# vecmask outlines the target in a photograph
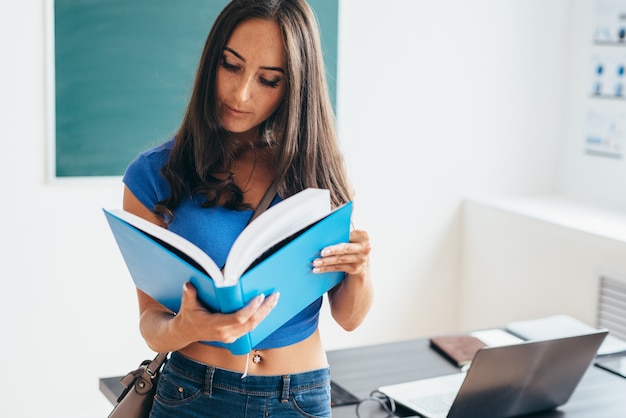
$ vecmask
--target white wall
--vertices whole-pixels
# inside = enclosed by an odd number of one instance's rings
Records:
[[[472,197],[466,201],[463,215],[461,287],[462,291],[461,314],[463,328],[489,327],[515,320],[564,312],[593,325],[597,322],[599,276],[606,274],[617,280],[626,277],[624,254],[626,248],[626,160],[595,156],[584,153],[588,110],[614,111],[625,107],[619,100],[601,100],[590,97],[592,58],[600,49],[623,55],[623,46],[594,46],[592,42],[598,2],[585,0],[568,3],[567,53],[563,70],[566,88],[563,93],[563,128],[558,140],[557,167],[553,193],[520,193],[515,190]]]
[[[444,331],[458,327],[456,307],[458,302],[460,211],[462,198],[468,194],[545,193],[552,191],[560,129],[565,57],[567,2],[503,1],[435,2],[388,1],[384,11],[372,2],[342,2],[339,98],[339,127],[358,190],[357,213],[362,223],[371,230],[375,248],[372,260],[377,286],[378,299],[370,320],[360,331],[367,334],[367,341],[402,338]]]
[[[562,197],[519,197],[478,201],[469,199],[464,206],[464,214],[462,291],[463,329],[473,329],[495,327],[509,322],[557,314],[567,314],[596,326],[599,295],[599,278],[603,275],[622,281],[626,274],[626,214]]]
[[[546,193],[553,189],[562,117],[563,83],[569,2],[474,0],[434,1],[388,0],[382,8],[376,0],[341,0],[338,95],[339,130],[357,191],[356,225],[370,231],[373,241],[372,263],[378,299],[364,327],[347,336],[323,318],[324,335],[329,348],[394,340],[447,331],[460,327],[457,311],[461,252],[461,201],[467,194]],[[0,407],[0,416],[25,417],[102,417],[111,408],[98,389],[98,377],[122,374],[149,353],[138,336],[136,322],[137,311],[131,284],[99,208],[120,206],[122,189],[119,179],[52,183],[46,182],[45,40],[43,0],[0,0],[0,131],[3,147],[0,157],[2,263],[0,269],[5,317],[0,355],[4,401]],[[48,380],[47,389],[35,397],[31,395],[34,380]]]

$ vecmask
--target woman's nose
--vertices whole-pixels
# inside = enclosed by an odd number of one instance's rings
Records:
[[[253,80],[252,77],[242,77],[238,82],[234,89],[235,95],[240,103],[247,102],[251,98],[252,90],[252,84]]]

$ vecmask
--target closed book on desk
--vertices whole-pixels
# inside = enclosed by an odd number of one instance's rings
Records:
[[[538,318],[511,322],[506,325],[506,329],[512,333],[526,340],[534,340],[560,338],[582,335],[596,332],[598,329],[571,316],[563,314],[557,314]],[[598,350],[598,355],[605,355],[622,354],[626,353],[626,341],[614,336],[609,333]]]
[[[461,367],[470,364],[478,350],[487,346],[483,341],[478,338],[471,335],[462,334],[460,335],[446,335],[431,337],[430,340],[431,347],[438,351],[455,364],[456,366]]]
[[[199,299],[213,312],[231,313],[243,307],[258,295],[280,292],[281,296],[277,305],[257,328],[230,344],[219,343],[236,355],[247,354],[255,346],[299,312],[340,282],[344,276],[343,272],[313,274],[311,264],[324,247],[342,242],[348,242],[352,205],[351,201],[331,212],[328,190],[308,189],[272,206],[249,224],[234,243],[222,272],[212,259],[202,250],[179,235],[122,210],[103,210],[135,285],[140,289],[174,312],[179,311],[183,284],[189,281],[197,288]]]

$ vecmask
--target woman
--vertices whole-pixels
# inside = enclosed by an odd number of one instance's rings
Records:
[[[308,187],[330,189],[333,207],[352,199],[335,133],[333,116],[328,95],[317,25],[311,10],[304,0],[233,0],[218,17],[205,43],[188,109],[175,138],[139,156],[125,171],[124,209],[170,229],[197,244],[222,265],[235,238],[243,230],[269,186],[275,183],[278,201]],[[260,296],[233,314],[210,313],[198,301],[192,284],[186,284],[179,313],[175,314],[138,289],[141,333],[150,348],[157,352],[173,352],[160,378],[151,417],[265,417],[330,416],[330,385],[328,365],[318,329],[321,297],[260,344],[249,356],[233,356],[228,350],[201,341],[231,342],[256,327],[278,302],[278,295]],[[369,238],[365,231],[351,231],[350,242],[325,248],[313,263],[313,272],[344,271],[345,279],[327,294],[333,318],[346,330],[353,330],[362,322],[371,305],[373,294],[368,266]]]

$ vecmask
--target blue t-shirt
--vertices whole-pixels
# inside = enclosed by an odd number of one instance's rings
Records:
[[[192,242],[208,254],[220,268],[224,266],[227,256],[235,240],[246,226],[253,214],[253,210],[232,210],[219,206],[211,208],[201,208],[204,196],[196,196],[184,200],[174,212],[174,218],[167,228]],[[152,210],[157,203],[170,195],[170,188],[160,172],[161,168],[168,160],[174,141],[171,140],[139,155],[127,168],[123,178],[124,183],[143,205]],[[306,339],[317,329],[319,321],[319,313],[322,303],[322,297],[314,302],[257,345],[254,349],[266,349],[287,346]],[[276,198],[273,204],[280,199]]]

